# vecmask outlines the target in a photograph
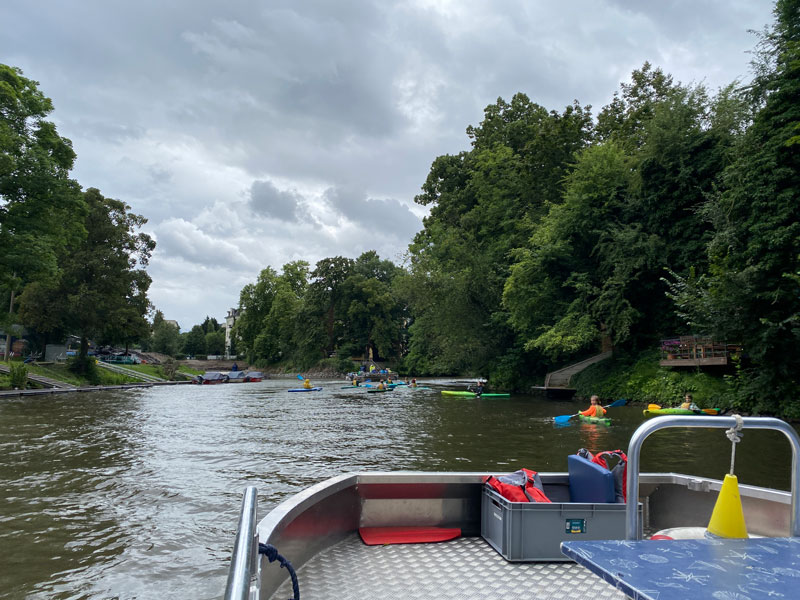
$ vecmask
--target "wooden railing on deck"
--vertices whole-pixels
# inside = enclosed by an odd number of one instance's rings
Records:
[[[693,336],[682,336],[677,338],[665,339],[661,341],[661,359],[659,365],[664,366],[723,366],[729,364],[731,355],[742,352],[742,345],[718,341],[709,337]]]

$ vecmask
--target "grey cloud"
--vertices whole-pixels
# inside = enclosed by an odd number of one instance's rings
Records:
[[[157,246],[153,256],[153,262],[157,262],[159,256],[174,258],[179,258],[198,267],[226,267],[250,265],[254,262],[243,254],[232,240],[213,236],[200,230],[193,224],[179,218],[173,218],[159,224],[155,229],[155,234]]]
[[[368,198],[364,193],[344,188],[328,188],[323,195],[325,200],[340,214],[345,218],[360,226],[372,227],[386,235],[410,241],[412,236],[421,228],[421,221],[406,205],[394,199],[380,199]]]
[[[250,198],[248,204],[253,211],[259,214],[289,222],[294,222],[298,220],[298,206],[303,197],[293,191],[280,191],[270,181],[254,181],[250,190]]]

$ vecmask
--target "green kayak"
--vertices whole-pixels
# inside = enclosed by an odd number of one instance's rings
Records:
[[[691,416],[699,415],[704,416],[708,415],[715,416],[719,415],[721,409],[715,408],[700,409],[698,412],[690,409],[678,408],[661,408],[659,409],[644,409],[643,412],[644,416],[669,415],[693,415]]]
[[[443,390],[440,392],[444,395],[458,396],[475,397],[477,393],[468,391],[459,391]],[[510,397],[510,393],[483,393],[480,397]]]
[[[611,424],[611,419],[606,417],[591,417],[578,414],[578,416],[581,422],[591,423],[596,424],[602,424],[607,426]]]

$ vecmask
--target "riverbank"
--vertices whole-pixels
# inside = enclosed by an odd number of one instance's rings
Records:
[[[183,385],[193,383],[189,380],[182,381],[148,382],[109,385],[90,386],[55,388],[42,388],[24,389],[0,390],[0,398],[27,396],[37,396],[81,392],[90,392],[114,390],[125,389],[150,388],[156,386]]]
[[[605,399],[626,398],[631,402],[647,404],[654,403],[666,406],[678,406],[686,393],[691,393],[696,404],[703,408],[717,407],[724,408],[734,408],[731,377],[726,370],[706,371],[659,367],[659,356],[657,352],[647,352],[634,357],[621,355],[591,366],[575,376],[572,383],[576,390],[576,396],[586,398],[596,394]]]

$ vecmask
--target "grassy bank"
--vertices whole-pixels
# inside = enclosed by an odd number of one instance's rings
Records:
[[[604,400],[620,398],[626,398],[630,401],[659,404],[663,406],[679,406],[685,393],[691,393],[696,403],[701,407],[728,407],[732,405],[733,394],[729,379],[719,374],[711,374],[697,370],[663,368],[658,365],[660,355],[658,351],[640,354],[635,357],[621,356],[593,365],[577,375],[572,382],[579,396],[588,397],[593,394],[597,394]]]
[[[77,375],[68,369],[65,364],[52,364],[46,365],[26,364],[27,373],[34,375],[39,375],[76,386],[107,385],[120,385],[140,381],[135,378],[102,369],[97,369],[96,375],[91,378]],[[0,375],[0,389],[13,389],[10,376],[6,375]],[[30,380],[27,385],[28,389],[33,389],[39,386]]]

